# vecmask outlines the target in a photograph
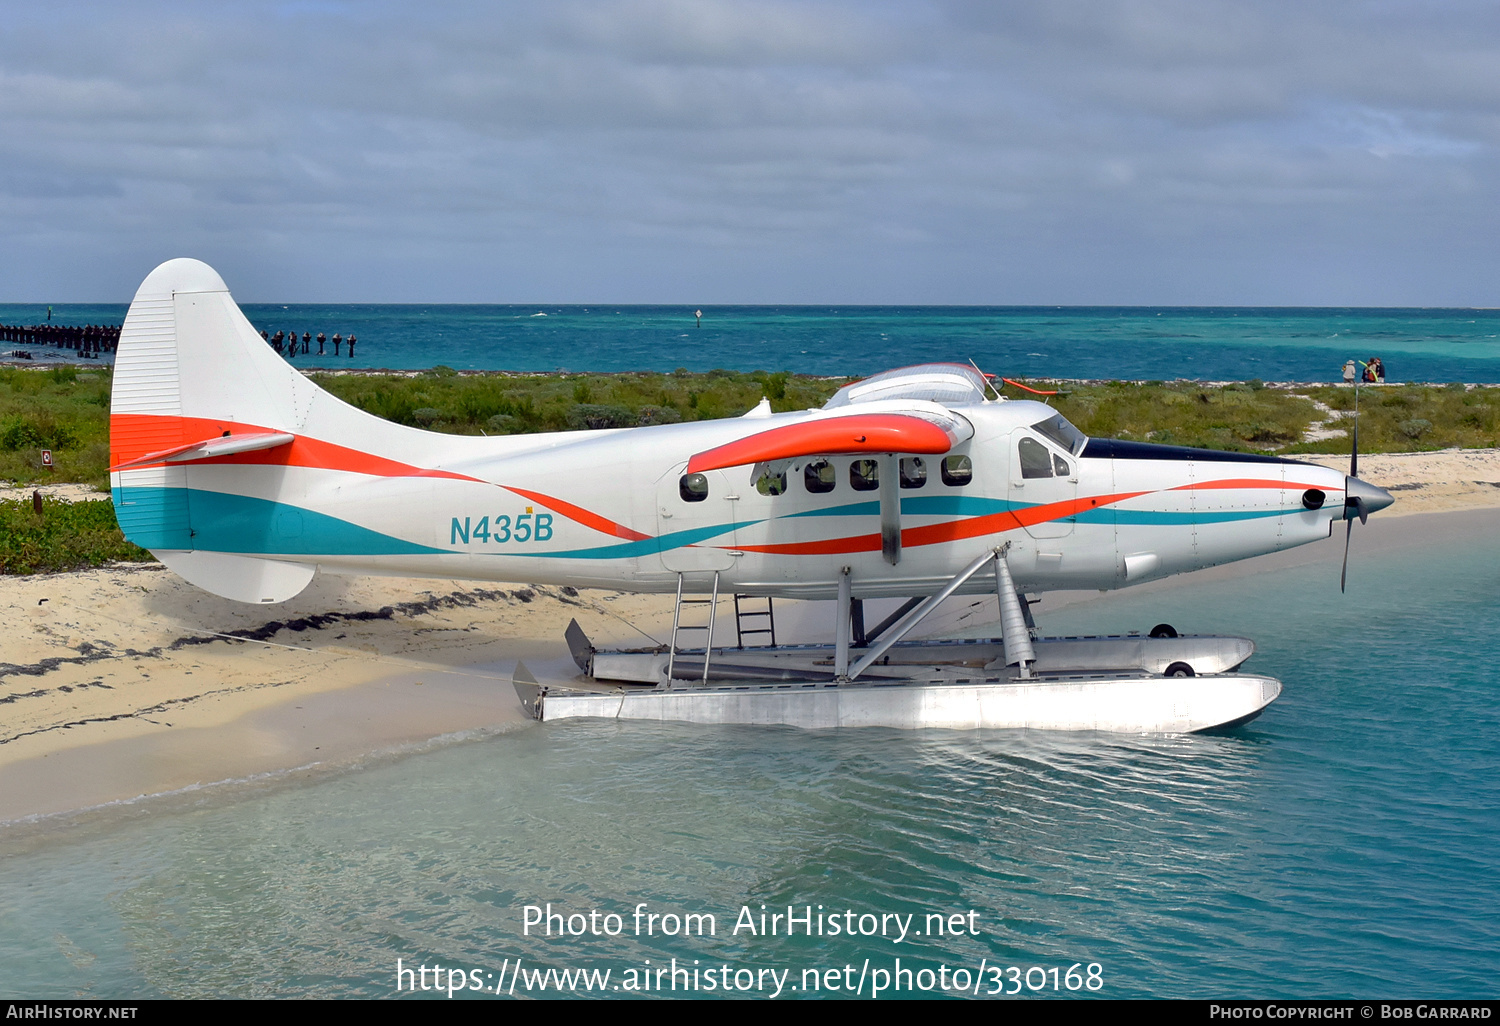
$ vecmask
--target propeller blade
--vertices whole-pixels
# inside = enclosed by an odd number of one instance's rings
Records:
[[[1355,496],[1353,500],[1353,504],[1357,512],[1360,521],[1363,526],[1368,523],[1368,507],[1363,497]]]
[[[1340,587],[1341,593],[1345,593],[1350,542],[1352,535],[1352,526],[1353,522],[1352,519],[1346,522],[1346,544],[1341,575]]]

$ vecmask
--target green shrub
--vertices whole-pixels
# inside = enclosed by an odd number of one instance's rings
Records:
[[[44,496],[41,515],[35,513],[31,500],[0,500],[0,574],[24,575],[80,569],[115,561],[150,562],[153,558],[149,552],[126,541],[117,525],[112,504],[109,499],[89,500],[72,503]]]
[[[570,410],[567,416],[568,426],[573,430],[616,428],[635,426],[638,422],[638,416],[624,406],[579,403]]]
[[[638,423],[643,426],[676,423],[682,421],[682,415],[675,408],[649,405],[641,407],[638,418]]]

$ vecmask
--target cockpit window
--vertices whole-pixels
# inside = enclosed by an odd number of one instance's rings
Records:
[[[1087,440],[1085,436],[1059,414],[1047,419],[1031,425],[1031,429],[1057,444],[1075,456],[1080,455]]]
[[[1053,477],[1053,455],[1045,446],[1033,439],[1023,437],[1018,443],[1018,450],[1023,479],[1048,478]]]

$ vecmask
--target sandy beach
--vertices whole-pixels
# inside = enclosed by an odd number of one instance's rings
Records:
[[[273,609],[238,604],[203,593],[160,566],[145,564],[63,574],[5,578],[0,585],[0,630],[6,640],[0,660],[0,824],[268,774],[325,771],[369,756],[455,734],[509,729],[525,723],[508,678],[516,659],[545,663],[567,659],[562,631],[573,617],[598,644],[646,643],[632,624],[661,638],[671,615],[671,597],[452,581],[319,576],[301,596]],[[1407,516],[1500,508],[1500,450],[1361,456],[1361,477],[1391,490],[1399,500],[1365,529],[1394,537],[1412,533],[1398,521]],[[1211,574],[1265,572],[1277,561],[1332,558],[1330,546],[1314,546],[1212,570]],[[43,492],[81,499],[87,490],[68,485],[43,488]],[[1346,470],[1346,457],[1311,457],[1316,462]]]
[[[524,586],[478,586],[471,582],[319,576],[303,594],[273,610],[233,603],[199,591],[160,566],[145,563],[73,573],[4,579],[0,618],[5,642],[0,681],[0,823],[280,771],[334,767],[368,755],[456,733],[502,729],[524,721],[509,678],[516,659],[540,661],[567,657],[562,632],[573,617],[600,642],[646,641],[624,621],[653,627],[670,614],[670,598]],[[223,636],[246,631],[252,641]]]

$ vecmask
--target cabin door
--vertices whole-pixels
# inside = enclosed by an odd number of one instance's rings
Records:
[[[659,480],[656,493],[661,562],[668,571],[679,572],[729,570],[734,564],[736,509],[739,498],[724,471],[714,471],[689,475],[683,462]]]

